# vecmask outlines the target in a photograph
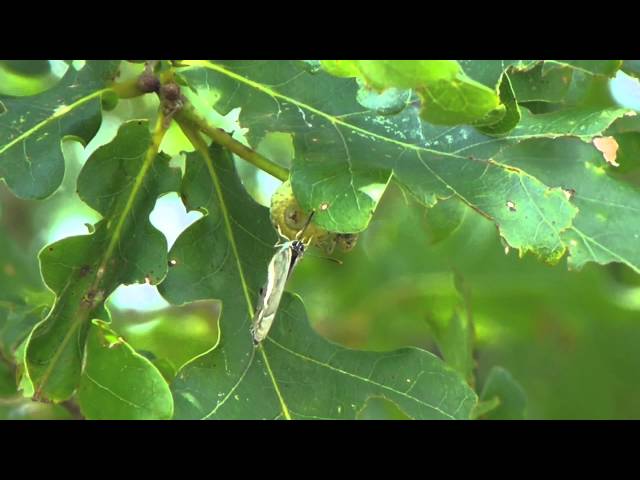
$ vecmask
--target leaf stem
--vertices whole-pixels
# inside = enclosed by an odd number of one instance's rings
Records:
[[[214,141],[238,156],[281,181],[286,181],[289,177],[289,170],[277,164],[236,140],[230,135],[222,129],[214,126],[196,111],[192,104],[187,101],[182,109],[176,116],[176,120],[186,122],[197,128],[204,133]]]

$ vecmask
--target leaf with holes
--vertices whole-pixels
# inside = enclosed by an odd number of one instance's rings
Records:
[[[440,199],[455,196],[469,207],[495,222],[504,240],[523,254],[529,251],[551,263],[557,262],[567,250],[559,235],[570,226],[577,210],[566,198],[561,188],[553,188],[525,170],[495,161],[493,156],[504,147],[534,137],[549,137],[577,135],[587,139],[597,134],[627,110],[617,109],[599,113],[579,111],[555,116],[531,115],[522,107],[523,118],[515,129],[502,138],[491,137],[465,126],[442,128],[421,121],[418,109],[410,105],[394,115],[383,116],[365,109],[357,102],[358,83],[353,78],[336,78],[321,72],[313,74],[298,62],[193,62],[181,72],[196,92],[214,91],[218,100],[214,107],[224,115],[233,108],[242,107],[239,124],[248,130],[247,139],[254,146],[270,131],[292,133],[295,150],[291,179],[294,193],[305,210],[329,207],[318,211],[314,221],[324,228],[340,232],[361,231],[367,226],[391,172],[399,183],[424,205],[432,206]]]
[[[60,401],[69,398],[78,384],[85,341],[90,320],[94,318],[109,320],[103,307],[104,301],[120,284],[145,283],[158,284],[167,272],[166,238],[152,226],[148,218],[159,195],[179,188],[180,170],[169,167],[167,155],[157,153],[158,146],[152,142],[147,121],[133,121],[123,123],[112,142],[96,150],[87,161],[78,178],[78,194],[90,206],[103,215],[92,234],[65,238],[44,248],[40,255],[42,274],[47,286],[58,295],[49,315],[31,332],[26,354],[28,375],[35,387],[35,397]]]
[[[616,167],[606,161],[602,153],[595,146],[576,139],[562,139],[554,140],[543,139],[528,141],[504,150],[500,153],[498,160],[527,170],[553,187],[563,189],[565,196],[579,209],[571,227],[560,233],[561,242],[569,248],[569,266],[579,269],[587,262],[607,263],[621,261],[640,273],[640,250],[637,245],[640,240],[640,223],[638,214],[640,210],[640,189],[624,179],[616,176]]]
[[[382,396],[396,402],[404,411],[417,418],[467,418],[476,400],[475,394],[456,372],[430,353],[415,348],[388,353],[356,352],[333,345],[315,334],[308,324],[301,301],[286,294],[270,334],[260,347],[254,348],[250,332],[253,306],[266,275],[267,265],[274,252],[275,235],[267,209],[256,204],[245,191],[236,175],[230,154],[213,145],[205,158],[200,152],[188,155],[182,194],[188,208],[206,211],[207,215],[183,232],[170,252],[171,270],[158,290],[172,303],[177,304],[208,298],[222,300],[222,314],[218,345],[183,367],[172,384],[177,418],[355,418],[370,396]],[[325,385],[331,388],[316,389],[314,385]],[[312,387],[315,395],[308,396]]]
[[[51,89],[29,98],[0,96],[0,178],[4,178],[10,188],[18,197],[38,199],[47,197],[55,191],[62,181],[64,173],[64,161],[61,145],[62,140],[67,137],[73,137],[87,144],[96,133],[101,123],[101,95],[110,90],[106,87],[116,74],[120,61],[88,61],[79,71],[71,65],[60,82]]]

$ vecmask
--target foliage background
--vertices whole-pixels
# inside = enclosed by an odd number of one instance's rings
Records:
[[[298,267],[288,289],[303,297],[313,328],[336,343],[359,349],[385,351],[412,344],[437,353],[432,320],[457,297],[452,272],[457,272],[469,290],[476,338],[477,385],[484,386],[489,370],[496,365],[506,368],[527,394],[526,418],[640,418],[640,354],[640,277],[621,263],[601,266],[590,263],[580,271],[568,271],[565,259],[553,268],[528,255],[522,258],[502,248],[495,226],[479,215],[461,214],[455,199],[444,201],[435,210],[426,211],[393,185],[386,193],[368,229],[362,233],[353,252],[335,255],[343,260],[342,266],[308,255]],[[101,130],[86,148],[71,140],[64,142],[67,169],[62,187],[45,202],[16,199],[0,182],[0,286],[6,294],[20,281],[27,282],[33,295],[49,297],[41,279],[36,255],[44,245],[73,234],[86,233],[85,223],[94,223],[99,217],[74,193],[77,174],[92,151],[111,140],[119,124],[125,119],[154,115],[158,100],[147,97],[124,102],[105,114]],[[109,302],[114,328],[138,350],[166,359],[156,365],[170,376],[188,359],[215,344],[218,304],[206,301],[183,307],[170,307],[157,293],[155,285],[120,286]],[[200,214],[193,212],[187,214],[177,194],[170,194],[158,200],[150,221],[166,235],[169,245]],[[74,414],[67,407],[26,402],[0,402],[0,418],[67,418]],[[245,187],[264,206],[279,182],[239,160],[235,160]],[[275,135],[257,149],[286,167],[291,159],[291,147],[286,140]],[[628,106],[639,98],[638,85],[617,77],[612,83],[616,98]],[[165,148],[175,153],[172,165],[185,165],[179,151],[188,147],[182,135],[173,127]],[[383,402],[373,401],[362,414],[362,418],[393,418],[399,414]],[[0,397],[12,398],[12,372],[0,362]],[[455,219],[445,232],[434,228],[429,216],[441,214]],[[226,118],[230,126],[237,118],[237,111]]]

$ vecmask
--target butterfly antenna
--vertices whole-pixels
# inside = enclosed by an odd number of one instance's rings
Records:
[[[296,236],[297,240],[298,239],[302,238],[303,235],[310,223],[315,213],[315,210],[313,210],[307,219],[303,227],[298,233]]]

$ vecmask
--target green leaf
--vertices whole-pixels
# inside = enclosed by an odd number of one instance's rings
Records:
[[[478,127],[481,132],[487,135],[501,135],[506,134],[514,129],[521,119],[521,113],[512,86],[509,75],[505,73],[501,78],[499,89],[500,102],[505,106],[506,110],[503,118],[499,121],[483,127]]]
[[[610,77],[613,77],[618,70],[622,67],[623,63],[621,60],[554,60],[547,63],[551,63],[570,66],[575,69],[594,75],[602,75]]]
[[[372,184],[380,192],[382,184],[369,183],[393,170],[396,179],[423,204],[431,207],[440,199],[455,196],[467,205],[495,222],[506,241],[523,254],[530,251],[550,262],[557,261],[564,252],[558,233],[569,227],[576,210],[566,199],[560,189],[552,190],[527,172],[497,163],[490,158],[507,143],[527,138],[527,132],[512,140],[486,137],[468,127],[444,129],[422,122],[416,108],[408,108],[393,116],[383,116],[364,111],[355,99],[358,86],[354,80],[334,78],[322,73],[310,75],[294,62],[230,62],[223,64],[196,61],[193,67],[182,72],[194,88],[214,88],[220,99],[215,106],[224,114],[241,105],[240,124],[248,130],[248,140],[253,146],[269,131],[293,132],[295,153],[292,175],[292,189],[305,210],[317,209],[314,221],[321,227],[340,232],[362,231],[373,212],[365,209],[360,185]],[[330,184],[337,184],[343,189],[337,212],[330,206],[337,200]],[[520,214],[514,215],[507,203],[514,202],[523,207]],[[330,205],[326,211],[319,210],[322,204]],[[353,218],[360,219],[356,226]]]
[[[172,303],[178,304],[206,298],[222,300],[219,343],[214,348],[184,366],[172,384],[177,418],[354,418],[370,396],[383,396],[395,402],[409,414],[417,418],[467,418],[475,402],[475,395],[458,374],[436,357],[424,351],[412,348],[389,353],[357,352],[333,345],[314,333],[307,322],[301,302],[286,293],[269,337],[260,347],[254,350],[250,333],[253,306],[265,278],[268,263],[275,250],[272,246],[276,239],[267,209],[256,204],[244,190],[238,179],[229,153],[212,144],[208,159],[197,153],[188,155],[182,193],[189,209],[205,210],[208,214],[188,228],[178,239],[169,255],[174,265],[158,290]],[[336,387],[320,390],[311,399],[307,394],[312,385],[333,385]]]
[[[587,107],[579,107],[567,108],[544,114],[533,115],[525,108],[521,108],[522,119],[509,136],[510,139],[520,138],[524,139],[535,138],[555,138],[565,136],[574,136],[589,142],[595,136],[599,135],[605,130],[617,119],[621,117],[630,110],[623,108],[603,108]]]
[[[292,185],[294,189],[298,186],[296,198],[301,205],[316,205],[316,212],[323,212],[322,205],[327,205],[328,216],[321,225],[331,232],[350,233],[356,233],[362,230],[370,221],[377,205],[385,191],[391,178],[388,171],[366,167],[353,167],[347,150],[347,157],[317,157],[313,155],[309,155],[297,163],[291,177]],[[304,188],[310,185],[310,189]]]
[[[527,71],[514,71],[511,77],[518,102],[527,103],[530,108],[545,109],[546,112],[553,111],[564,108],[601,109],[617,108],[617,104],[611,95],[607,76],[594,74],[598,72],[581,68],[578,61],[574,66],[573,62],[564,63],[556,61],[546,61]],[[619,61],[613,61],[613,68],[617,65]],[[589,68],[597,70],[597,64]],[[612,67],[611,72],[615,72]]]
[[[555,103],[562,102],[567,94],[572,80],[573,69],[568,66],[562,67],[561,65],[543,72],[543,64],[541,63],[529,70],[525,71],[517,71],[510,74],[510,80],[518,102],[544,102]]]
[[[570,228],[561,233],[561,242],[569,248],[568,262],[571,267],[578,269],[588,262],[600,263],[621,262],[640,272],[640,251],[637,247],[640,236],[640,225],[638,213],[640,209],[640,189],[615,176],[615,167],[606,163],[602,153],[593,146],[576,139],[561,139],[555,140],[541,139],[528,141],[503,150],[497,160],[531,172],[547,184],[564,189],[567,196],[579,211]]]
[[[168,166],[169,158],[163,154],[157,155],[157,145],[152,144],[147,122],[134,120],[123,124],[112,142],[96,150],[87,161],[78,177],[78,195],[103,216],[92,234],[65,238],[44,248],[40,255],[42,275],[49,288],[56,293],[56,301],[47,318],[34,329],[30,336],[26,354],[28,373],[36,388],[35,396],[60,401],[69,398],[78,384],[86,334],[92,318],[109,319],[103,306],[104,300],[121,284],[143,283],[158,284],[167,272],[166,238],[151,225],[148,218],[159,195],[177,189],[179,185],[180,170]]]
[[[610,86],[610,78],[600,75],[592,75],[579,69],[573,71],[572,80],[569,90],[563,102],[567,105],[605,109],[619,107],[618,103],[612,97]]]
[[[4,177],[10,189],[19,197],[39,199],[47,197],[56,190],[62,181],[64,173],[64,160],[60,142],[67,137],[73,137],[87,144],[96,133],[101,123],[101,95],[107,91],[106,84],[112,80],[120,61],[88,61],[80,71],[70,67],[65,75],[55,87],[29,98],[0,96],[0,178]]]
[[[498,122],[504,114],[504,108],[498,105],[498,99],[495,94],[500,78],[508,67],[525,68],[531,62],[510,60],[492,61],[410,60],[356,60],[352,61],[323,61],[324,69],[330,74],[342,77],[357,77],[363,83],[357,97],[361,104],[382,114],[397,113],[407,104],[406,93],[415,88],[421,95],[425,103],[422,113],[425,119],[435,124],[476,123],[486,125]],[[371,89],[379,90],[388,102],[392,102],[395,108],[385,111],[376,107],[376,102],[369,98]],[[515,125],[512,112],[509,124]]]
[[[85,363],[78,392],[78,398],[81,409],[87,419],[131,420],[162,419],[170,419],[173,414],[173,402],[169,386],[157,368],[147,359],[138,353],[102,321],[94,320],[87,337]]]
[[[508,69],[511,72],[527,71],[535,65],[538,61],[510,60],[460,60],[458,61],[468,76],[490,88],[496,90],[503,76]]]
[[[475,124],[480,125],[490,125],[501,120],[506,111],[504,105],[500,105],[496,92],[464,76],[462,76],[450,82],[441,82],[415,89],[422,101],[421,117],[432,124],[441,125]]]
[[[520,385],[516,382],[508,371],[501,367],[496,366],[491,369],[484,384],[480,399],[488,402],[497,397],[499,402],[498,406],[482,415],[481,418],[499,420],[516,420],[525,418],[525,410],[527,402],[526,394]]]
[[[448,60],[359,60],[353,61],[360,75],[371,85],[375,88],[381,90],[391,87],[410,89],[429,86],[438,82],[453,82],[461,75],[462,69],[456,61]]]
[[[466,76],[459,63],[451,60],[352,60],[349,69],[350,77],[354,68],[358,70],[361,77],[372,87],[381,91],[391,87],[403,89],[415,89],[422,101],[421,117],[434,124],[449,125],[480,122],[484,124],[496,123],[503,114],[504,107],[500,107],[495,89],[486,87],[482,84]]]
[[[358,76],[360,72],[357,66],[357,61],[349,60],[320,60],[320,67],[330,74],[339,77],[343,77],[350,78]]]

